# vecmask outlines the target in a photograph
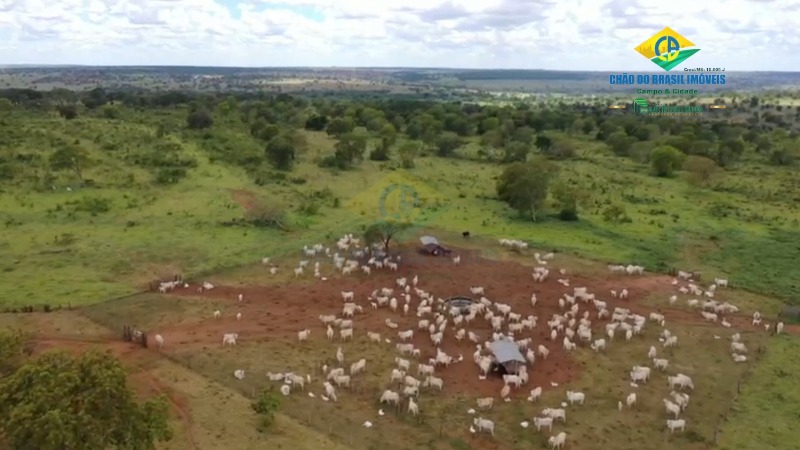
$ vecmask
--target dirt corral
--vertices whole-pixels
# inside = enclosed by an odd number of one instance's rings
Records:
[[[393,353],[398,331],[414,329],[416,333],[410,342],[422,350],[420,362],[434,356],[436,351],[426,331],[417,331],[416,307],[420,301],[413,291],[410,312],[404,317],[402,310],[402,289],[397,288],[396,279],[405,277],[410,285],[414,276],[419,278],[418,287],[441,299],[463,294],[470,297],[469,286],[483,286],[489,299],[510,305],[515,313],[538,316],[539,324],[534,330],[517,335],[516,339],[532,337],[534,350],[540,343],[551,349],[547,359],[538,358],[530,373],[529,385],[548,389],[552,383],[562,384],[577,378],[583,368],[564,353],[560,337],[554,342],[549,340],[549,330],[545,322],[556,313],[563,313],[558,304],[558,298],[579,286],[584,286],[602,298],[608,297],[609,290],[627,288],[630,300],[620,300],[609,304],[629,307],[634,310],[646,310],[636,306],[636,301],[655,291],[669,291],[672,278],[661,276],[611,276],[603,280],[592,279],[576,274],[559,275],[557,260],[547,281],[539,284],[533,280],[530,267],[511,261],[497,261],[480,258],[477,253],[456,249],[453,254],[461,254],[462,262],[455,266],[451,258],[439,258],[419,255],[411,249],[404,249],[398,271],[375,270],[369,275],[362,274],[347,276],[332,275],[332,263],[324,256],[311,259],[310,265],[319,260],[322,274],[327,280],[315,279],[307,272],[289,285],[273,286],[244,285],[240,286],[215,285],[214,289],[201,293],[203,297],[230,304],[226,309],[242,313],[242,320],[236,320],[236,313],[228,312],[221,319],[214,319],[210,308],[207,315],[197,320],[159,331],[167,341],[185,347],[220,345],[223,333],[239,333],[239,342],[281,341],[296,345],[298,332],[307,328],[312,330],[309,346],[322,342],[334,351],[335,345],[327,342],[324,327],[318,318],[322,314],[340,314],[343,302],[341,291],[354,291],[355,302],[363,306],[363,313],[354,317],[355,339],[366,339],[366,331],[378,332],[392,341],[385,346],[387,352]],[[458,342],[454,335],[456,330],[451,325],[445,333],[442,350],[454,357],[463,356],[464,360],[447,368],[437,369],[437,375],[444,379],[446,390],[452,394],[465,394],[471,397],[496,396],[504,384],[499,376],[479,381],[479,367],[471,361],[476,346],[468,339]],[[373,291],[384,287],[393,288],[401,306],[394,313],[387,307],[372,309],[368,297]],[[465,328],[478,334],[482,340],[491,340],[491,326],[480,317]],[[196,285],[177,289],[171,294],[179,296],[198,296]],[[396,330],[388,328],[385,324],[386,318],[400,324]],[[563,286],[557,282],[557,278],[569,278],[571,287]],[[527,396],[527,390],[515,390],[511,396]],[[534,308],[531,304],[531,295],[535,293],[539,301]],[[243,295],[243,302],[237,302],[239,294]]]

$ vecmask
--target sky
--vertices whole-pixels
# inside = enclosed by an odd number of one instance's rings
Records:
[[[800,71],[800,0],[643,1],[635,0],[284,0],[277,2],[261,0],[0,0],[0,64],[175,65],[264,67],[277,66],[429,67],[623,71],[654,71],[657,67],[632,49],[667,25],[702,49],[683,66],[722,68],[728,71]]]

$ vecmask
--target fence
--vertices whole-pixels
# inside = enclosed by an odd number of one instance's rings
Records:
[[[757,349],[754,360],[748,366],[737,381],[736,392],[729,406],[721,416],[719,421],[714,431],[713,443],[716,447],[719,443],[719,437],[723,428],[727,422],[730,412],[735,408],[741,393],[742,385],[747,382],[757,364],[767,352],[766,347],[762,344]]]
[[[123,340],[129,342],[138,344],[145,348],[149,347],[148,346],[148,338],[147,333],[137,329],[133,328],[126,324],[123,328]]]

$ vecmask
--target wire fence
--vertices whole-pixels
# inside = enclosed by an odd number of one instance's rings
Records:
[[[720,415],[720,419],[714,431],[713,442],[714,446],[719,445],[719,440],[723,429],[727,423],[731,412],[736,407],[744,385],[750,378],[754,369],[767,352],[766,345],[760,345],[755,353],[752,361],[744,371],[737,381],[736,391],[731,402],[724,412]]]

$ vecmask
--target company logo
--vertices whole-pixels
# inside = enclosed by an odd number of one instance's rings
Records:
[[[410,223],[416,226],[423,226],[431,223],[437,210],[446,204],[446,199],[435,190],[411,174],[401,170],[396,170],[389,173],[348,201],[345,206],[355,214],[368,221],[388,221]]]
[[[666,27],[637,46],[634,50],[654,63],[668,72],[701,50],[693,43],[670,28]]]
[[[642,114],[646,114],[648,110],[648,105],[647,101],[641,98],[638,98],[633,101],[632,108],[635,113]]]
[[[632,103],[632,109],[635,113],[643,115],[696,115],[705,111],[704,106],[688,105],[650,105],[645,99],[637,98]]]
[[[384,220],[403,222],[411,222],[418,217],[419,213],[418,209],[421,203],[420,197],[416,189],[413,185],[403,184],[391,184],[384,189],[379,198],[378,203],[380,214]],[[392,203],[396,204],[392,208]]]

